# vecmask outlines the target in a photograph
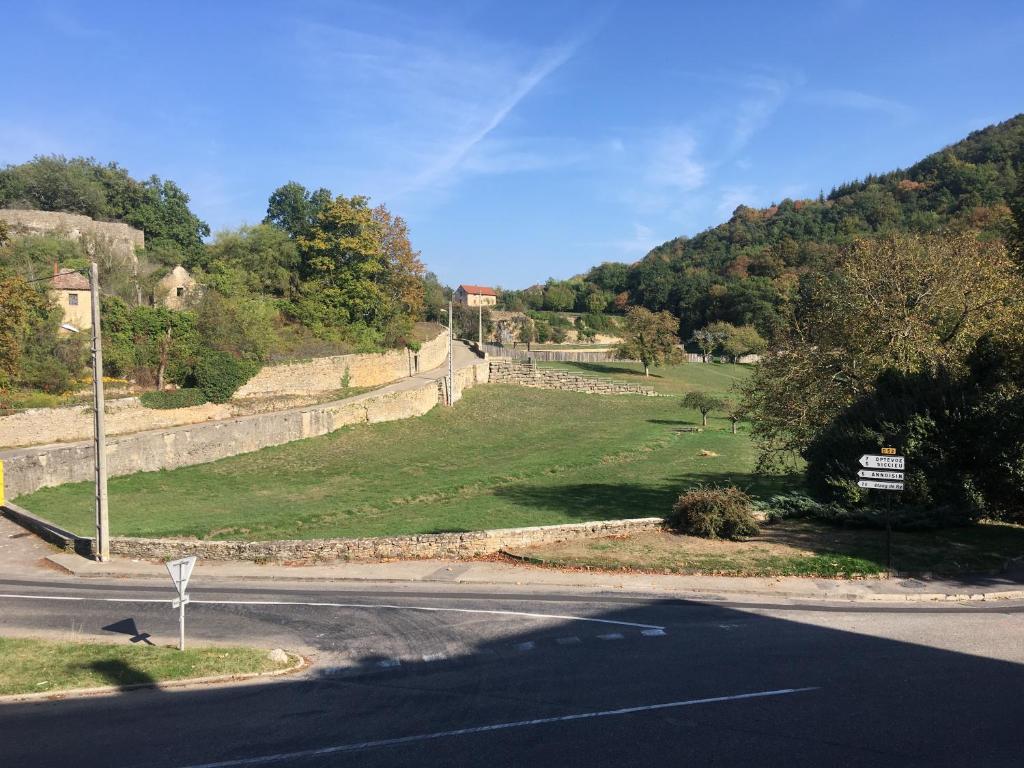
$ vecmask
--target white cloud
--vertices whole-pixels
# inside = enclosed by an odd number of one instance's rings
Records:
[[[744,149],[754,136],[765,127],[784,101],[790,89],[789,83],[781,78],[756,75],[743,79],[742,86],[752,94],[739,101],[734,119],[734,125],[732,139],[729,149],[730,153],[736,153]]]
[[[751,185],[723,186],[716,209],[717,215],[722,219],[728,219],[739,205],[753,206],[753,200],[757,189]]]
[[[706,177],[706,168],[697,156],[697,142],[691,130],[679,128],[665,131],[652,144],[649,155],[646,177],[649,183],[656,186],[672,188],[685,192],[695,190],[704,184]]]
[[[906,104],[856,90],[840,89],[827,89],[808,92],[804,97],[807,102],[822,105],[862,111],[878,112],[886,115],[895,121],[903,123],[912,119],[915,115],[914,110]]]

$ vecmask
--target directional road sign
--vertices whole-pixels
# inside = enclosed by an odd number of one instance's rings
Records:
[[[905,470],[905,458],[901,456],[861,455],[859,462],[862,467],[872,469],[895,470]]]
[[[859,478],[895,481],[904,481],[904,472],[881,470],[872,470],[862,469],[857,472]]]
[[[874,480],[859,480],[857,484],[862,488],[881,490],[901,491],[904,490],[904,484],[901,482],[893,482]]]
[[[180,597],[184,598],[187,585],[193,569],[197,560],[196,556],[190,556],[165,563],[177,591]]]

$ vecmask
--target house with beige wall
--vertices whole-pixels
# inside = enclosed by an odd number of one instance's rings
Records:
[[[84,275],[74,270],[60,269],[55,264],[54,274],[50,282],[50,294],[62,310],[62,322],[80,330],[92,327],[92,303],[89,279]]]
[[[471,307],[478,307],[495,306],[497,302],[497,295],[494,289],[487,287],[471,285],[460,285],[453,295],[453,302]]]
[[[156,302],[174,310],[182,310],[194,295],[197,289],[197,283],[183,266],[177,264],[172,271],[158,282],[154,297]]]

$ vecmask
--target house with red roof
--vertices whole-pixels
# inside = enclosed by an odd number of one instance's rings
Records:
[[[453,296],[453,302],[470,307],[475,307],[494,306],[497,302],[497,294],[495,290],[488,287],[462,284],[458,287]]]

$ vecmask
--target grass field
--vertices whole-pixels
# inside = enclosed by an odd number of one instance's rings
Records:
[[[698,413],[683,409],[677,398],[599,396],[495,385],[471,389],[454,409],[436,408],[424,417],[383,424],[353,426],[328,435],[198,466],[110,479],[110,523],[115,536],[190,536],[219,539],[256,539],[350,537],[453,531],[661,515],[667,513],[681,489],[699,482],[734,482],[756,494],[780,492],[790,484],[786,478],[759,478],[753,474],[753,449],[747,434],[730,435],[728,421],[712,418],[708,432],[683,434],[677,429],[699,423]],[[19,498],[19,504],[74,531],[87,532],[92,528],[92,484],[81,483],[42,490]],[[685,370],[704,376],[712,367],[692,365]]]
[[[748,365],[704,363],[690,363],[651,369],[650,377],[645,377],[642,365],[638,363],[612,361],[599,363],[579,362],[540,362],[538,366],[563,369],[585,374],[590,374],[649,386],[664,394],[683,394],[695,390],[712,392],[723,396],[733,394],[734,385],[750,375],[752,368]]]
[[[287,666],[270,660],[266,651],[252,648],[212,648],[190,649],[183,652],[168,647],[44,641],[32,639],[0,638],[0,695],[66,691],[74,689],[107,686],[123,686],[219,675],[230,675],[271,671]]]
[[[633,536],[574,541],[528,548],[514,553],[549,566],[667,573],[742,576],[809,576],[837,578],[876,575],[887,571],[884,531],[869,529],[848,529],[803,521],[789,521],[762,526],[761,534],[747,541],[710,540],[664,532],[652,532]],[[893,541],[894,567],[898,572],[944,576],[997,569],[1024,550],[1024,527],[1002,524],[986,524],[938,531],[895,532]]]

